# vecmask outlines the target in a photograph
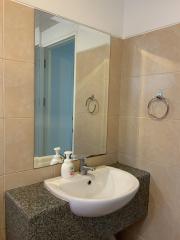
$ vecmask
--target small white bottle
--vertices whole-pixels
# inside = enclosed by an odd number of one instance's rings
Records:
[[[74,164],[72,163],[72,159],[70,158],[72,153],[71,151],[65,151],[64,153],[65,157],[64,162],[62,165],[61,170],[61,176],[64,178],[70,178],[74,176]]]
[[[50,163],[50,165],[54,165],[60,163],[62,163],[62,157],[60,156],[60,152],[61,148],[60,147],[56,147],[55,149],[54,147],[55,154],[51,160]]]

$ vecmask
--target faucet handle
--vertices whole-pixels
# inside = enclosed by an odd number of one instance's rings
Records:
[[[86,162],[86,158],[87,159],[92,156],[82,155],[75,155],[73,154],[71,159],[74,160],[79,160],[80,162],[80,171],[81,175],[87,175],[88,171],[94,171],[95,169],[95,167],[91,167],[87,166]]]

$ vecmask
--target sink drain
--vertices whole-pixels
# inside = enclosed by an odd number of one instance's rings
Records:
[[[91,185],[92,181],[90,180],[86,183],[89,185]]]

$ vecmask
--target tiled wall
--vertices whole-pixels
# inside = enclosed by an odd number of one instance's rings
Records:
[[[0,239],[3,239],[4,219],[4,204],[3,195],[4,191],[12,188],[37,182],[60,174],[60,166],[49,167],[33,170],[33,147],[34,143],[33,138],[33,125],[34,85],[34,75],[33,71],[34,67],[34,11],[31,9],[8,0],[0,0]],[[119,68],[114,68],[114,62],[119,62],[120,56],[120,44],[116,44],[122,41],[117,39],[112,39],[111,64],[110,72],[108,124],[107,155],[91,159],[89,164],[103,164],[116,161],[117,157],[117,135],[114,126],[118,127],[118,113],[119,109],[116,105],[117,97],[117,86],[120,73]]]
[[[119,138],[119,161],[140,168],[145,169],[151,173],[150,201],[149,210],[149,214],[146,220],[129,229],[122,235],[122,239],[135,240],[180,240],[180,186],[180,91],[180,24],[177,25],[125,40],[123,43],[123,69],[120,90]],[[160,89],[163,90],[165,96],[169,99],[170,107],[170,112],[166,119],[159,121],[150,119],[147,113],[147,106],[148,102]]]
[[[180,240],[180,219],[179,204],[180,190],[179,186],[180,180],[180,109],[180,25],[167,28],[125,40],[112,38],[111,45],[109,97],[107,155],[93,159],[90,164],[99,164],[116,161],[118,152],[119,161],[150,171],[151,175],[151,181],[149,215],[145,221],[129,229],[122,235],[122,239],[135,240]],[[0,0],[0,240],[4,230],[3,209],[3,192],[7,189],[40,181],[44,179],[58,175],[60,170],[59,166],[33,170],[33,129],[34,79],[33,75],[34,61],[34,14],[33,10],[7,0]],[[148,117],[146,108],[149,100],[156,94],[159,89],[163,90],[170,103],[170,112],[167,118],[161,121],[154,121]]]
[[[179,186],[180,180],[180,109],[180,24],[168,28],[125,40],[112,38],[111,45],[109,97],[107,155],[90,160],[90,164],[101,164],[116,161],[118,152],[119,161],[150,171],[151,175],[151,181],[149,215],[146,220],[132,227],[122,234],[122,239],[135,240],[180,240],[180,219],[179,204],[180,190]],[[4,219],[4,210],[3,192],[8,189],[40,181],[44,179],[59,175],[60,166],[33,170],[33,129],[34,79],[33,75],[34,61],[34,14],[33,10],[7,0],[0,0],[0,239],[3,239]],[[170,112],[167,118],[161,121],[154,121],[148,117],[146,107],[149,99],[156,94],[159,89],[163,90],[170,103]]]

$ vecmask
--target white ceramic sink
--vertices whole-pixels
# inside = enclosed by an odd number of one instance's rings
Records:
[[[83,175],[77,174],[73,177],[69,179],[64,179],[61,177],[45,180],[44,184],[47,189],[54,195],[58,198],[62,199],[69,202],[71,210],[73,213],[79,216],[90,217],[96,217],[105,215],[113,212],[123,207],[133,198],[137,191],[139,187],[139,182],[134,176],[127,172],[116,168],[105,166],[101,166],[94,171],[90,174],[85,176]]]

